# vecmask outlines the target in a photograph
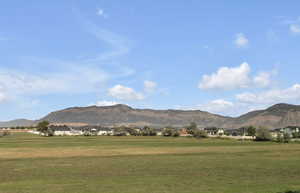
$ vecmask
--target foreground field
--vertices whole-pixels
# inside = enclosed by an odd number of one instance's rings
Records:
[[[241,142],[229,140],[211,139],[199,140],[188,138],[140,137],[56,137],[48,138],[24,134],[17,134],[4,138],[0,138],[0,193],[128,193],[235,193],[275,193],[287,190],[300,190],[300,144],[284,144],[249,142]]]

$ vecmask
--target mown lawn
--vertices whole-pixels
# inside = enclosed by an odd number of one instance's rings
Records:
[[[212,139],[199,140],[191,138],[138,137],[53,137],[49,138],[24,134],[16,134],[11,136],[0,138],[0,193],[141,193],[275,193],[287,190],[300,190],[300,144],[284,144],[253,142],[242,142],[230,140]]]

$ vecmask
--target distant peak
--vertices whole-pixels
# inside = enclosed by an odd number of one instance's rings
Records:
[[[114,108],[120,108],[120,109],[133,109],[129,106],[124,104],[116,104],[116,105],[110,106],[110,107],[114,107]],[[109,106],[108,107],[109,107]]]
[[[128,105],[122,104],[115,104],[117,105],[113,105],[111,106],[118,107],[130,107]]]
[[[124,104],[116,104],[114,105],[97,106],[90,106],[93,107],[99,108],[103,108],[110,109],[108,108],[123,109],[131,109],[133,108],[129,106]]]
[[[300,106],[288,104],[286,103],[278,103],[280,104],[276,104],[268,108],[267,110],[274,110],[278,109],[283,110],[292,109],[300,107]]]

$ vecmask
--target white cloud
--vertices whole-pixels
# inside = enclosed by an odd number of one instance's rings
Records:
[[[97,101],[95,105],[98,106],[111,106],[115,105],[120,104],[120,103],[113,101],[107,101],[103,100],[105,101]]]
[[[296,18],[292,18],[292,19],[289,17],[281,16],[277,18],[279,19],[281,24],[287,25],[296,23],[300,22],[300,17]]]
[[[144,80],[144,91],[147,93],[152,93],[156,90],[157,86],[157,83],[153,81],[146,80],[145,82]]]
[[[233,102],[222,99],[216,99],[218,100],[213,100],[206,103],[190,106],[176,106],[176,108],[184,110],[197,110],[206,111],[210,113],[221,114],[227,116],[234,116],[241,113],[245,109],[241,109],[241,105]]]
[[[258,87],[266,87],[270,85],[271,83],[271,79],[272,73],[266,72],[260,72],[259,74],[255,76],[253,80],[255,85]]]
[[[276,31],[275,31],[271,29],[267,31],[266,34],[266,38],[267,38],[269,42],[273,43],[274,42],[278,42],[280,40],[279,36]]]
[[[240,48],[247,47],[247,46],[249,43],[249,41],[243,33],[238,33],[237,35],[236,33],[236,38],[234,42],[236,46]]]
[[[99,16],[104,17],[102,18],[107,18],[108,16],[104,11],[103,9],[99,8],[98,7],[96,14]]]
[[[8,100],[8,96],[4,93],[0,92],[0,103],[2,103]]]
[[[130,51],[130,41],[123,37],[110,31],[103,29],[99,27],[93,23],[89,22],[86,22],[85,25],[86,25],[86,29],[99,40],[104,42],[108,44],[111,48],[111,50],[105,52],[98,55],[98,56],[91,58],[93,59],[88,60],[88,62],[102,61],[111,59],[115,59],[117,57],[125,55],[129,53]]]
[[[68,72],[56,73],[48,73],[32,74],[26,73],[10,70],[0,69],[0,87],[7,93],[14,95],[41,95],[55,93],[77,93],[96,92],[98,88],[102,86],[109,78],[109,74],[108,74],[100,69],[94,68],[93,69],[86,67],[73,66],[72,68],[70,67]]]
[[[296,84],[286,89],[274,89],[266,91],[259,93],[250,93],[250,92],[239,94],[236,96],[237,100],[244,103],[255,104],[269,104],[280,103],[284,102],[291,103],[295,102],[300,99],[300,84]]]
[[[300,34],[300,25],[298,24],[291,24],[290,27],[290,31],[295,34]]]
[[[136,92],[134,89],[120,85],[115,85],[115,86],[109,89],[108,91],[108,95],[115,98],[122,100],[143,100],[145,98],[143,94],[141,93]]]
[[[129,52],[128,41],[123,37],[109,31],[101,28],[89,21],[83,20],[85,29],[99,40],[102,41],[113,49],[106,52],[101,53],[97,56],[70,61],[65,61],[53,59],[44,59],[33,57],[24,58],[24,62],[29,63],[29,66],[26,71],[19,71],[15,68],[0,68],[0,88],[10,96],[17,98],[27,96],[68,93],[75,94],[79,93],[98,92],[102,88],[109,79],[133,75],[134,70],[130,69],[125,66],[118,63],[116,57],[124,55]],[[112,63],[108,68],[104,68],[104,64],[107,64],[108,60],[118,64],[118,68],[112,68]],[[44,68],[45,65],[49,70],[48,72],[37,70]],[[101,63],[103,65],[99,67]]]
[[[210,112],[215,113],[222,113],[231,109],[235,106],[234,105],[232,102],[221,99],[216,99],[218,100],[214,100],[208,103],[203,105],[198,105],[199,109]]]
[[[300,34],[300,17],[291,19],[292,18],[284,17],[282,17],[278,19],[281,19],[281,23],[284,25],[285,25],[289,26],[289,30],[292,34],[296,34],[296,35]]]
[[[232,89],[243,88],[248,87],[248,86],[251,82],[250,77],[249,79],[250,67],[247,62],[243,62],[240,66],[236,67],[228,68],[230,67],[221,67],[217,72],[210,75],[204,75],[201,80],[198,87],[201,89],[222,89],[227,90]]]

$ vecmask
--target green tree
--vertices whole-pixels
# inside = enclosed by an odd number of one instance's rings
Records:
[[[285,142],[284,141],[284,139],[282,133],[277,132],[279,133],[277,133],[276,142],[281,143]]]
[[[179,134],[178,130],[174,129],[176,128],[169,127],[167,127],[163,130],[162,135],[166,137],[172,137],[170,136],[177,137],[179,136]]]
[[[114,136],[126,136],[127,134],[127,130],[125,126],[121,126],[120,127],[116,127],[112,130],[114,131]]]
[[[198,138],[207,138],[208,136],[207,132],[204,130],[195,130],[193,134],[193,137]]]
[[[299,132],[296,132],[292,133],[293,138],[300,138],[300,133]]]
[[[127,130],[128,133],[133,136],[139,136],[140,134],[139,129],[137,128],[128,127]]]
[[[10,134],[10,132],[8,131],[3,131],[1,132],[0,133],[0,137],[9,136]]]
[[[39,122],[37,125],[37,131],[41,132],[42,133],[47,134],[49,126],[49,122],[47,121],[41,121],[43,122]]]
[[[289,143],[291,139],[291,138],[290,134],[286,133],[283,134],[283,139],[284,143]]]
[[[271,141],[272,139],[272,137],[269,130],[265,128],[259,128],[256,132],[256,141]]]
[[[180,135],[179,131],[176,129],[174,129],[172,133],[172,137],[179,137]]]
[[[187,133],[193,135],[193,134],[197,129],[198,128],[196,123],[195,122],[191,122],[189,126],[186,127],[187,131]]]
[[[250,136],[254,137],[256,134],[256,128],[252,126],[248,126],[250,127],[247,127],[247,134]]]
[[[156,130],[147,126],[145,126],[142,130],[141,132],[143,136],[156,136],[157,134],[157,132],[155,131]]]

